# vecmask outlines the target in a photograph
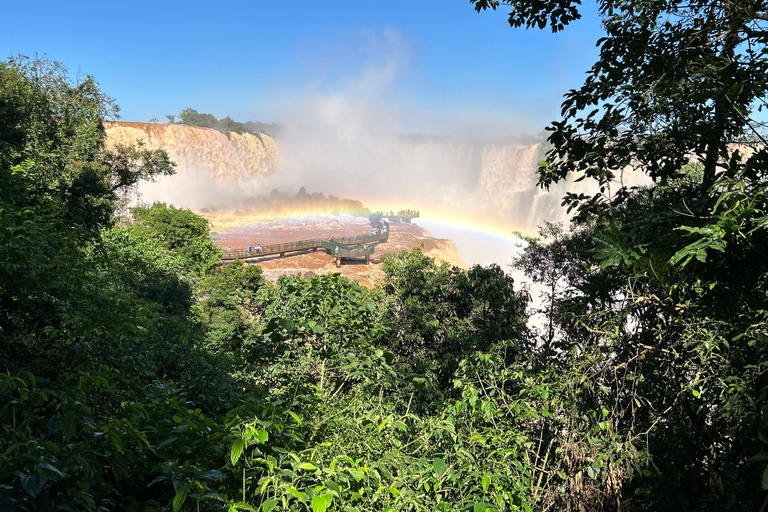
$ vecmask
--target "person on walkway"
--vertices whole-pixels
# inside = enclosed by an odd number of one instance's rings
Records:
[[[253,249],[251,245],[249,245],[248,248],[248,255],[251,255],[252,253],[252,249]]]
[[[339,247],[337,245],[334,250],[335,255],[338,256],[339,251]]]
[[[232,252],[231,246],[229,246],[227,250],[229,256],[231,256]]]

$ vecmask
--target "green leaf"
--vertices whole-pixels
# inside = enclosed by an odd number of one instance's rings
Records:
[[[22,476],[21,480],[22,488],[30,497],[35,498],[42,490],[45,484],[46,480],[45,476],[39,473],[35,473],[28,475]]]
[[[190,484],[185,484],[177,489],[175,496],[172,503],[173,507],[173,512],[178,512],[183,505],[187,497],[190,488]]]
[[[446,463],[444,459],[440,458],[435,458],[433,462],[433,467],[435,472],[438,477],[442,475],[445,472],[446,468]]]
[[[736,96],[740,95],[743,91],[746,84],[749,80],[743,80],[733,84],[729,89],[726,94],[729,96]]]
[[[302,423],[301,419],[300,418],[297,414],[291,411],[288,411],[289,415],[295,420],[298,425],[301,425]]]
[[[237,463],[239,459],[243,452],[245,445],[245,440],[243,439],[236,440],[231,449],[231,460],[233,467]]]
[[[294,496],[298,499],[303,503],[306,501],[306,496],[295,488],[291,487],[286,489],[286,492]]]
[[[269,512],[273,510],[277,506],[278,502],[275,498],[270,498],[263,503],[261,508],[262,512]]]
[[[304,463],[300,463],[296,468],[298,470],[302,470],[315,471],[319,468],[318,467],[312,464],[307,462],[302,462]]]
[[[54,466],[50,464],[46,463],[42,463],[38,465],[38,468],[46,469],[51,471],[62,477],[66,477],[66,474]]]
[[[62,418],[61,423],[61,430],[64,437],[67,440],[71,439],[76,433],[77,428],[76,419],[73,414],[67,414]]]
[[[328,509],[334,497],[330,494],[325,494],[321,496],[316,496],[312,498],[311,504],[312,512],[324,512]]]
[[[762,475],[761,486],[763,490],[768,490],[768,465],[764,470]]]
[[[199,475],[199,478],[206,480],[220,480],[225,478],[225,474],[218,470],[214,469],[205,472]]]
[[[483,475],[482,480],[482,487],[484,492],[487,492],[488,489],[491,481],[490,477],[487,475]]]
[[[230,507],[229,511],[231,512],[235,511],[244,510],[250,512],[258,512],[258,510],[252,506],[244,502],[237,502]]]

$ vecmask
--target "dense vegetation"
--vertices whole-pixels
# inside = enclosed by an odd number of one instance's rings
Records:
[[[764,5],[757,2],[643,2],[601,0],[609,35],[602,43],[603,56],[583,88],[566,98],[565,120],[552,128],[553,151],[540,168],[544,186],[575,170],[598,182],[597,195],[566,198],[577,211],[575,230],[545,224],[515,264],[546,287],[543,332],[526,329],[526,298],[499,267],[458,269],[435,263],[417,250],[385,260],[382,286],[370,291],[337,275],[266,282],[257,266],[219,265],[204,219],[159,203],[117,216],[126,187],[173,169],[163,154],[136,147],[105,151],[102,119],[116,111],[91,78],[72,84],[58,65],[21,59],[0,65],[0,429],[0,510],[578,510],[762,510],[768,486],[768,364],[768,236],[766,148],[757,122],[750,114],[765,95]],[[578,16],[577,1],[517,2],[509,23],[561,29]],[[616,189],[614,180],[631,163],[657,180],[652,187]],[[631,79],[623,79],[618,53],[636,60]],[[477,0],[479,10],[500,3]]]
[[[262,132],[274,138],[278,136],[282,127],[275,123],[248,122],[244,123],[235,121],[228,116],[218,120],[214,115],[207,113],[203,113],[191,108],[186,108],[177,115],[172,114],[165,116],[170,123],[176,123],[178,117],[178,122],[186,125],[210,128],[214,129],[228,136],[232,132],[239,134],[249,133],[259,137]]]
[[[365,217],[370,215],[371,211],[359,201],[351,199],[343,199],[331,194],[327,196],[321,192],[307,192],[305,187],[301,187],[295,195],[281,192],[277,189],[272,189],[269,194],[261,194],[241,199],[236,204],[235,214],[256,214],[266,216],[280,217],[286,214],[293,215],[298,212],[308,215],[351,215]],[[200,211],[205,214],[218,211],[222,205],[217,206],[209,202]],[[231,200],[225,207],[233,208],[233,204]]]

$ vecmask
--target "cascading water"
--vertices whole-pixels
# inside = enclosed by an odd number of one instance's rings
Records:
[[[302,187],[360,201],[372,208],[419,208],[439,218],[485,226],[489,225],[507,233],[517,230],[533,233],[543,221],[566,221],[568,216],[560,204],[565,191],[593,193],[596,186],[586,181],[576,183],[570,180],[553,186],[547,191],[537,187],[536,168],[547,152],[546,143],[514,144],[492,140],[423,136],[401,136],[361,131],[301,130],[294,134],[286,129],[278,153],[275,141],[266,135],[224,135],[214,130],[173,124],[113,122],[107,124],[108,144],[127,144],[141,140],[150,148],[164,148],[177,164],[177,174],[142,188],[145,200],[160,200],[196,209],[209,204],[239,209],[243,198],[269,193],[274,187],[290,194]]]

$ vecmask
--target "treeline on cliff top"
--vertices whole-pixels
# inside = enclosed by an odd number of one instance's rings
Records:
[[[164,153],[128,147],[105,150],[102,120],[117,111],[91,77],[74,84],[55,63],[14,59],[0,65],[0,421],[0,506],[4,510],[336,510],[359,511],[406,510],[701,510],[758,511],[765,507],[768,484],[768,364],[767,150],[763,144],[728,152],[732,140],[764,139],[750,110],[764,100],[768,77],[760,32],[765,14],[760,5],[706,0],[673,4],[679,17],[658,17],[669,5],[603,2],[608,37],[601,41],[601,58],[583,87],[565,98],[564,121],[553,124],[549,158],[540,165],[540,181],[547,185],[578,169],[603,188],[596,195],[565,198],[577,213],[572,230],[545,224],[514,263],[545,288],[542,329],[526,326],[528,297],[499,266],[463,270],[437,264],[417,250],[385,259],[382,284],[370,291],[338,275],[284,278],[270,285],[256,266],[220,265],[205,220],[188,211],[159,204],[132,210],[129,218],[114,215],[128,187],[174,170]],[[551,12],[542,3],[516,2],[509,24],[561,28],[578,16],[576,2]],[[614,179],[630,161],[656,180],[652,187],[617,190]],[[580,110],[605,101],[601,108],[585,116]],[[498,2],[477,1],[477,9],[498,7]]]
[[[270,193],[253,196],[239,200],[234,206],[238,209],[233,213],[240,215],[252,213],[265,214],[274,213],[277,217],[286,211],[303,211],[308,213],[341,214],[360,216],[369,216],[372,212],[359,201],[350,199],[343,199],[331,194],[327,196],[321,192],[307,192],[303,185],[295,195],[281,192],[277,189],[272,189]],[[218,206],[208,202],[200,211],[204,214],[218,211]],[[232,209],[233,205],[231,201],[222,206]]]
[[[191,108],[187,108],[176,114],[170,114],[165,116],[170,124],[179,123],[186,125],[202,127],[214,129],[228,136],[232,132],[240,134],[248,133],[254,135],[265,134],[273,138],[279,138],[286,128],[284,124],[272,123],[266,123],[249,121],[244,123],[235,121],[228,116],[222,119],[218,119],[212,114],[199,112]],[[524,133],[516,136],[482,137],[412,134],[395,134],[396,139],[407,144],[468,144],[525,145],[531,145],[544,142],[546,133],[542,132],[537,136],[532,136]],[[304,132],[308,137],[317,129],[310,126],[295,125],[290,127],[295,135]],[[154,118],[150,122],[156,122],[160,119]]]
[[[228,136],[232,132],[240,134],[248,133],[253,135],[266,134],[273,138],[278,138],[281,130],[282,126],[276,123],[266,123],[249,121],[245,123],[235,121],[228,116],[222,119],[217,119],[214,115],[207,113],[201,113],[191,108],[186,108],[178,114],[170,114],[165,116],[170,124],[178,122],[190,126],[204,127],[214,129]],[[151,121],[156,122],[156,118]]]

